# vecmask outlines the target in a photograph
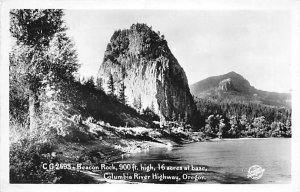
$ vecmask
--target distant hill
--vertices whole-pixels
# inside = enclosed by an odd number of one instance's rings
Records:
[[[256,88],[250,85],[249,81],[244,78],[244,77],[237,73],[233,71],[223,75],[209,77],[194,84],[190,85],[190,90],[193,96],[200,98],[208,99],[221,102],[223,101],[240,102],[246,102],[246,103],[250,102],[268,105],[286,107],[291,107],[291,95],[288,93],[284,93],[270,92],[256,89]]]

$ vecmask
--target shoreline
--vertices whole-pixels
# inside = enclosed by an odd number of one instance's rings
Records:
[[[142,145],[146,145],[147,147],[148,148],[144,148],[139,151],[135,150],[137,149],[132,149],[127,152],[124,152],[120,155],[118,155],[112,156],[110,161],[104,162],[107,163],[113,163],[119,161],[119,160],[124,158],[124,156],[129,156],[147,151],[150,148],[164,148],[171,149],[174,145],[178,145],[178,143],[176,143],[170,140],[166,139],[157,140],[160,142],[146,141],[136,141],[135,140],[136,144]],[[143,183],[141,182],[136,182],[124,180],[120,180],[106,179],[98,173],[91,170],[77,170],[80,172],[91,178],[95,183],[96,184],[134,184]]]
[[[289,139],[291,138],[279,137],[268,137],[266,138],[226,138],[222,139],[216,138],[205,140],[209,142],[209,141],[214,142],[223,141],[227,141],[242,140],[260,140],[275,139]]]
[[[108,161],[102,162],[100,163],[106,163],[111,164],[116,163],[120,161],[125,158],[125,159],[129,157],[134,157],[136,154],[143,153],[147,152],[149,149],[154,148],[164,148],[172,150],[173,147],[177,147],[179,145],[202,142],[216,142],[238,140],[256,140],[277,139],[282,139],[280,138],[229,138],[221,139],[217,138],[201,141],[197,141],[185,143],[177,143],[167,138],[162,138],[164,139],[159,139],[156,141],[157,142],[144,140],[145,141],[135,141],[133,140],[129,141],[127,140],[130,149],[126,152],[116,154],[112,155]],[[91,181],[92,182],[96,184],[132,184],[141,183],[143,182],[139,182],[124,180],[120,180],[108,179],[104,178],[101,174],[101,172],[90,170],[76,170],[81,173],[82,173],[87,176],[90,177]]]

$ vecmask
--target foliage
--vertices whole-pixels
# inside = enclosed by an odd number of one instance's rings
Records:
[[[286,122],[291,116],[291,109],[282,107],[271,106],[254,103],[226,102],[216,102],[211,100],[196,98],[194,98],[195,104],[196,102],[198,113],[199,111],[199,116],[203,117],[207,117],[212,114],[219,114],[224,116],[228,118],[233,115],[237,116],[241,116],[247,114],[246,118],[247,118],[248,121],[255,118],[256,117],[264,116],[266,121],[269,122],[278,121],[282,122]],[[203,127],[203,123],[202,121],[202,125]]]
[[[104,91],[103,86],[103,79],[98,77],[96,81],[96,86],[97,90],[102,91]]]
[[[50,86],[53,90],[50,91],[57,91],[68,84],[74,79],[73,75],[77,70],[79,66],[77,60],[77,55],[72,41],[67,36],[65,32],[66,28],[62,19],[64,14],[62,10],[50,9],[14,9],[10,11],[10,30],[13,37],[15,37],[15,44],[10,53],[10,104],[11,108],[10,113],[13,119],[19,118],[22,122],[26,119],[20,114],[24,114],[26,118],[30,117],[30,124],[31,130],[37,128],[34,122],[39,120],[38,115],[41,99],[41,95],[45,87]]]
[[[126,104],[126,100],[125,89],[126,88],[124,82],[122,82],[121,85],[119,93],[119,101],[124,104]]]
[[[43,163],[47,166],[51,164],[62,163],[59,157],[55,155],[57,148],[58,143],[52,141],[44,142],[40,141],[39,137],[28,137],[23,139],[16,143],[13,143],[10,147],[10,182],[13,183],[78,183],[97,183],[93,179],[87,176],[82,173],[76,171],[60,169],[43,169]]]
[[[44,45],[48,45],[52,37],[58,32],[65,30],[63,23],[62,17],[64,13],[59,9],[14,9],[10,11],[11,18],[10,16],[10,29],[12,36],[16,38],[19,43],[23,43],[30,46]]]
[[[142,125],[146,126],[146,119],[142,116],[134,109],[127,105],[125,105],[118,100],[115,96],[111,96],[100,90],[95,87],[90,86],[85,83],[78,82],[74,81],[68,88],[63,90],[63,94],[67,96],[69,105],[69,108],[76,109],[76,114],[79,113],[81,114],[83,119],[90,117],[92,117],[97,121],[101,120],[106,122],[110,122],[113,126],[125,126],[127,121],[128,126],[133,126]]]
[[[210,136],[215,136],[211,133],[217,133],[214,131],[210,132],[211,125],[209,119],[216,118],[217,115],[222,116],[223,122],[225,125],[222,129],[223,133],[218,133],[218,136],[234,138],[245,137],[269,137],[273,136],[290,137],[291,135],[291,126],[290,122],[291,116],[291,109],[282,107],[269,106],[260,104],[252,103],[220,102],[220,103],[205,99],[194,98],[198,109],[197,114],[198,118],[195,124],[203,129],[205,126]],[[279,122],[284,125],[285,125],[280,134],[274,133],[270,128],[272,123],[276,124]]]
[[[142,110],[142,117],[144,117],[148,122],[159,121],[160,119],[158,115],[152,110],[148,107],[147,108]]]
[[[23,78],[21,79],[30,91],[36,92],[41,85],[41,81],[45,78],[45,75],[49,75],[53,79],[59,79],[61,78],[52,77],[48,74],[55,75],[60,77],[68,75],[77,70],[77,56],[73,48],[73,44],[63,32],[65,29],[62,18],[63,14],[62,10],[43,9],[37,10],[28,9],[24,10],[21,9],[17,10],[15,9],[10,12],[11,19],[10,24],[10,29],[12,36],[16,38],[16,44],[11,53],[10,64],[12,68],[17,68],[15,71],[20,73]]]
[[[172,114],[172,121],[176,121],[177,117],[175,111],[173,111]]]
[[[93,76],[91,76],[91,77],[87,79],[84,83],[84,85],[88,87],[90,89],[94,89],[96,86],[95,85]]]
[[[148,59],[152,59],[154,60],[163,55],[167,53],[167,45],[165,39],[164,41],[164,36],[162,37],[158,34],[152,30],[152,27],[148,27],[146,24],[139,23],[131,25],[130,29],[118,30],[115,31],[110,40],[110,42],[107,46],[105,54],[104,61],[109,59],[113,62],[117,62],[118,57],[123,54],[137,54]],[[132,40],[134,40],[137,46],[137,47],[130,50],[129,46]]]
[[[110,74],[108,84],[108,94],[113,97],[114,95],[115,97],[115,87],[114,83],[115,85],[114,79],[112,74]]]
[[[56,161],[54,158],[41,156],[44,154],[50,153],[56,148],[50,143],[38,143],[33,139],[24,139],[19,143],[15,143],[11,145],[10,150],[10,183],[47,183],[55,179],[55,172],[43,169],[42,166],[43,163],[53,163]]]
[[[206,123],[207,123],[203,131],[207,136],[212,137],[216,137],[216,136],[220,129],[220,125],[222,118],[222,117],[218,115],[214,116],[215,115],[211,115],[206,119]]]
[[[219,115],[210,115],[206,120],[206,126],[201,130],[206,136],[214,138],[214,137],[225,138],[230,138],[253,137],[257,138],[274,137],[291,137],[291,127],[289,123],[284,124],[280,122],[273,122],[270,124],[267,123],[264,116],[258,117],[253,119],[251,124],[246,118],[246,114],[240,117],[236,116],[231,116],[229,120],[225,121],[226,117],[225,118]]]
[[[141,112],[142,108],[142,102],[141,95],[139,95],[138,98],[134,98],[133,101],[133,107],[139,112]]]

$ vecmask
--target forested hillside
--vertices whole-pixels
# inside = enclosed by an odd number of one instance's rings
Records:
[[[291,109],[283,107],[272,106],[254,103],[236,102],[218,102],[211,100],[194,97],[195,102],[197,106],[197,113],[198,117],[195,124],[199,126],[199,130],[212,137],[225,137],[229,138],[252,137],[291,137]]]

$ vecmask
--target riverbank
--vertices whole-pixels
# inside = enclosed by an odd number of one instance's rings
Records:
[[[112,164],[117,161],[128,158],[128,157],[133,156],[139,153],[142,153],[147,152],[152,148],[160,149],[165,150],[163,149],[171,150],[174,146],[178,145],[178,144],[166,139],[162,139],[160,140],[161,142],[160,143],[151,141],[130,141],[127,148],[126,152],[124,152],[120,154],[114,154],[116,155],[110,157],[108,161],[101,162],[109,165]],[[96,184],[135,184],[139,182],[137,182],[122,180],[116,180],[104,178],[103,176],[98,173],[96,173],[92,170],[77,170],[81,173],[82,173],[87,176],[90,177],[90,182],[92,182]]]
[[[109,164],[136,154],[149,151],[152,148],[164,148],[168,150],[171,150],[173,146],[181,145],[186,143],[195,142],[195,140],[191,139],[188,135],[195,139],[193,134],[177,132],[168,133],[162,129],[155,129],[140,127],[127,128],[123,127],[115,127],[108,124],[100,123],[82,122],[88,129],[88,134],[92,139],[83,142],[65,141],[57,143],[55,151],[48,154],[41,154],[50,156],[56,153],[54,160],[60,164],[67,164],[74,165],[81,164],[85,166],[96,166],[104,163]],[[96,174],[91,170],[64,170],[67,172],[72,172],[72,175],[85,175],[85,183],[122,183],[122,181],[111,181],[103,178]],[[73,183],[76,177],[72,181],[68,180],[64,180],[63,183]],[[58,180],[55,180],[54,183],[62,183]]]
[[[242,140],[260,140],[275,139],[285,139],[282,137],[268,137],[266,138],[221,138],[223,139],[218,138],[214,138],[206,140],[207,141],[216,142],[223,141],[227,141]]]

